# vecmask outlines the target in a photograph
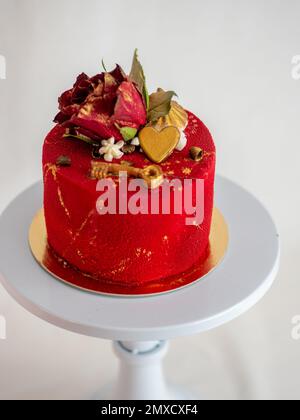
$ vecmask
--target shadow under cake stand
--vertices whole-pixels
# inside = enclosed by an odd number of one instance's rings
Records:
[[[40,318],[64,329],[90,336],[113,340],[115,352],[120,360],[119,376],[107,395],[99,394],[99,399],[133,400],[178,399],[188,399],[188,394],[168,386],[162,371],[162,359],[166,353],[168,345],[166,340],[177,337],[203,332],[217,327],[241,315],[257,303],[270,288],[277,274],[279,265],[279,237],[274,224],[269,214],[256,198],[236,184],[222,177],[216,177],[216,206],[220,209],[228,224],[229,232],[229,247],[225,258],[219,266],[200,281],[184,288],[166,294],[144,297],[113,297],[89,293],[69,286],[55,279],[38,265],[32,256],[28,243],[28,229],[37,211],[42,205],[42,182],[35,184],[19,195],[8,207],[0,217],[0,236],[1,274],[0,279],[4,287],[16,301],[29,311]]]

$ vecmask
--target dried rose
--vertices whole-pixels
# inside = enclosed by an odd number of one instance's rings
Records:
[[[73,88],[63,93],[58,99],[60,112],[55,117],[54,121],[58,123],[62,123],[70,119],[75,113],[79,111],[81,105],[93,89],[92,83],[88,76],[84,72],[78,76]]]
[[[78,128],[78,130],[92,133],[101,139],[105,139],[113,137],[119,140],[123,138],[121,128],[132,128],[138,130],[139,127],[146,124],[146,108],[141,95],[133,82],[129,81],[119,65],[111,72],[102,73],[90,78],[83,73],[77,79],[72,89],[62,94],[59,100],[60,113],[56,116],[55,121],[59,123],[70,123]]]

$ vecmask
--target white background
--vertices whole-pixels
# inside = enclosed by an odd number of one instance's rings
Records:
[[[300,211],[299,183],[300,177],[300,81],[292,78],[292,57],[300,54],[300,0],[147,0],[0,0],[0,54],[6,57],[7,79],[0,82],[0,211],[23,189],[41,178],[41,150],[44,136],[51,127],[51,121],[56,112],[58,95],[71,85],[76,75],[82,71],[93,74],[99,71],[102,56],[109,67],[117,61],[128,71],[134,47],[138,47],[151,91],[159,86],[177,91],[182,104],[196,113],[211,128],[218,150],[218,172],[241,184],[260,198],[271,212],[278,226],[282,243],[282,258],[280,274],[274,287],[267,297],[250,312],[234,322],[209,333],[173,341],[165,366],[170,380],[186,385],[206,398],[237,399],[269,398],[276,399],[300,399],[300,340],[292,340],[292,318],[300,312],[300,271],[299,267]],[[117,365],[108,342],[76,335],[46,324],[23,310],[0,287],[0,314],[7,318],[7,341],[0,340],[0,398],[87,398],[115,374]]]

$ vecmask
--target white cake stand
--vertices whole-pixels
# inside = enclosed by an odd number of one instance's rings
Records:
[[[0,230],[1,282],[14,299],[32,313],[45,320],[62,328],[85,335],[113,340],[115,351],[121,362],[118,377],[108,396],[101,395],[103,399],[131,400],[140,399],[165,399],[188,398],[182,393],[177,393],[167,386],[161,367],[161,361],[167,350],[167,339],[206,331],[226,323],[245,312],[261,299],[271,286],[277,273],[279,264],[279,238],[273,222],[267,211],[253,196],[237,185],[219,176],[216,182],[216,205],[222,212],[229,226],[230,238],[229,250],[222,264],[201,281],[180,290],[158,296],[131,298],[101,296],[76,289],[56,280],[39,266],[32,256],[28,244],[28,229],[35,214],[42,206],[42,184],[38,183],[26,190],[14,200],[0,217]]]

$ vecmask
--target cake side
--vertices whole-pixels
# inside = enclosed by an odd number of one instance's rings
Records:
[[[104,281],[122,284],[141,284],[181,273],[206,256],[212,215],[215,168],[215,147],[209,131],[197,117],[189,112],[188,125],[185,131],[187,146],[183,152],[175,151],[167,160],[160,165],[165,176],[183,179],[204,179],[205,185],[204,222],[200,225],[186,226],[186,214],[176,215],[151,215],[114,214],[98,215],[96,204],[99,194],[96,190],[97,180],[90,179],[89,174],[92,158],[87,151],[87,145],[71,139],[67,140],[63,137],[65,129],[58,125],[49,134],[45,140],[43,154],[44,182],[44,207],[49,243],[58,255],[80,270]],[[144,154],[139,152],[121,158],[142,169],[151,163]],[[188,151],[193,145],[200,148],[205,152],[201,162],[192,161]],[[62,155],[68,155],[72,162],[71,168],[56,166],[57,158]],[[117,178],[112,178],[117,190],[119,187]]]

